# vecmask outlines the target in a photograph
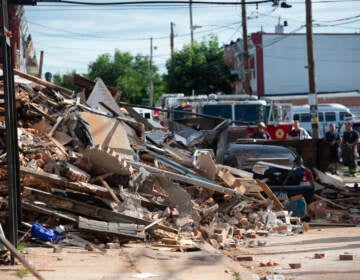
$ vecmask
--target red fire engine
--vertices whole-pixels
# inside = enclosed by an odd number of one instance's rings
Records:
[[[167,94],[160,97],[158,106],[164,109],[173,110],[173,114],[169,114],[162,120],[165,125],[167,120],[171,119],[175,120],[185,118],[192,118],[194,115],[182,113],[183,112],[190,112],[198,114],[232,120],[231,130],[245,129],[246,138],[250,138],[254,132],[259,122],[263,122],[267,125],[266,129],[269,133],[272,139],[277,140],[281,140],[286,138],[287,132],[291,130],[292,126],[291,113],[291,104],[279,104],[269,103],[264,100],[259,100],[256,96],[242,95],[218,95],[212,94],[208,95],[188,96],[184,96],[184,94]]]

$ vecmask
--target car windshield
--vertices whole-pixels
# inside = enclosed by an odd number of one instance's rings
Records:
[[[289,149],[285,147],[268,145],[248,144],[230,144],[229,148],[225,154],[224,161],[233,157],[236,157],[239,167],[246,168],[250,167],[258,161],[265,161],[280,164],[289,165],[291,166],[296,156],[294,152]]]

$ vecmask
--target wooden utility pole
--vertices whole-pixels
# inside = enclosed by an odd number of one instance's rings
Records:
[[[42,73],[43,63],[44,52],[45,51],[41,50],[40,55],[40,60],[39,65],[38,76],[41,80]]]
[[[170,24],[171,29],[170,34],[170,41],[171,55],[171,59],[173,58],[174,46],[174,25],[175,25],[172,21]]]
[[[305,0],[306,8],[306,35],[307,43],[308,65],[308,69],[309,91],[309,97],[310,113],[312,125],[312,137],[318,140],[319,136],[318,126],[319,128],[318,119],[318,107],[316,87],[315,78],[315,68],[313,48],[313,43],[312,20],[312,5],[311,0]]]
[[[245,0],[242,0],[242,20],[243,40],[243,50],[244,70],[244,79],[243,86],[245,93],[250,94],[251,94],[250,85],[250,74],[248,45],[247,30],[246,8],[246,5]]]
[[[152,106],[153,104],[153,77],[152,68],[153,50],[153,38],[150,38],[150,51],[149,68],[149,102],[149,106]]]
[[[194,30],[193,27],[193,23],[192,8],[192,0],[189,0],[189,11],[190,23],[190,27],[191,41],[191,45],[192,45],[194,40],[193,31]]]

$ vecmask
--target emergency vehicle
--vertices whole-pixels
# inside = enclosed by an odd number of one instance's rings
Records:
[[[246,138],[250,138],[260,121],[264,122],[267,126],[267,130],[271,136],[272,139],[277,140],[285,139],[287,132],[291,130],[292,126],[292,119],[291,104],[282,104],[269,103],[264,100],[259,100],[257,96],[243,95],[222,95],[212,94],[207,95],[187,96],[181,93],[177,94],[166,94],[161,96],[157,105],[161,108],[169,110],[169,112],[159,120],[166,126],[168,121],[194,117],[194,114],[188,113],[195,113],[199,116],[208,116],[232,120],[230,130],[241,129],[246,129]]]

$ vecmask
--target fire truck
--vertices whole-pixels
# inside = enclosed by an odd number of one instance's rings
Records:
[[[286,138],[286,133],[292,129],[292,119],[291,104],[268,102],[257,98],[257,96],[243,95],[219,95],[215,94],[191,96],[186,96],[180,92],[176,94],[165,94],[160,97],[157,106],[168,111],[160,120],[165,126],[169,120],[178,120],[186,118],[192,118],[196,115],[205,117],[209,117],[232,120],[229,130],[246,131],[244,138],[250,138],[260,121],[264,122],[267,127],[266,129],[274,140],[281,140]]]

